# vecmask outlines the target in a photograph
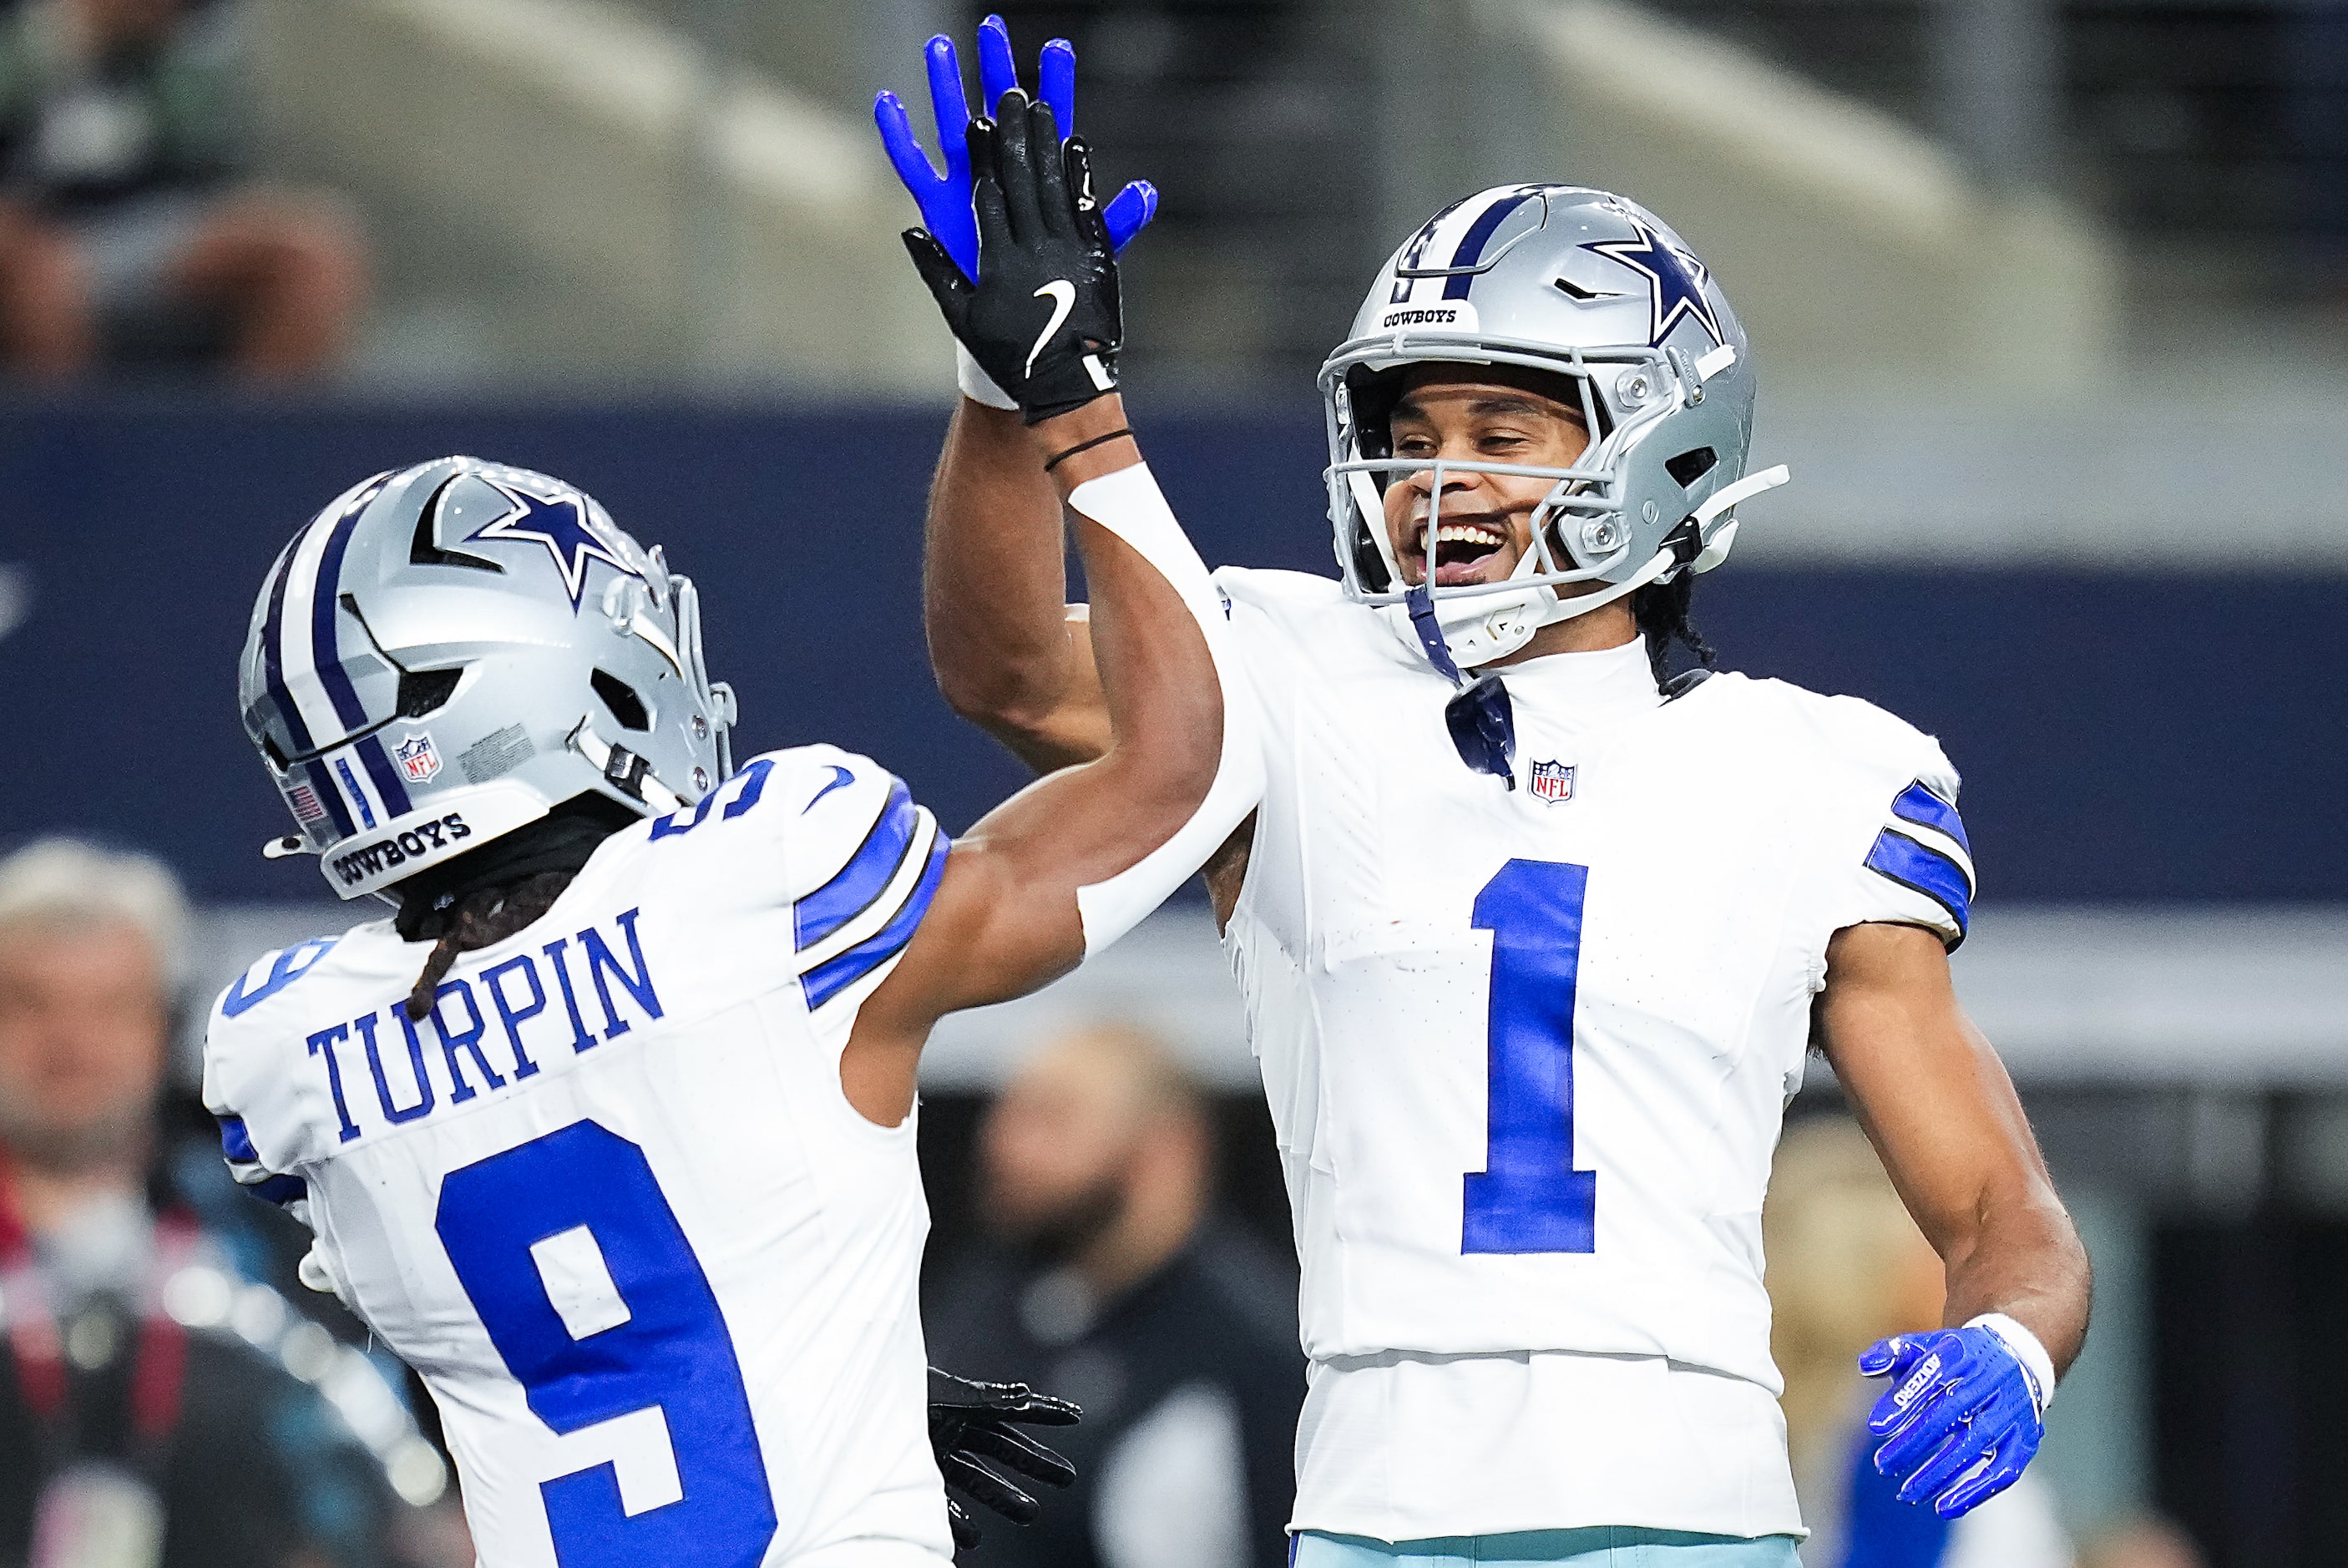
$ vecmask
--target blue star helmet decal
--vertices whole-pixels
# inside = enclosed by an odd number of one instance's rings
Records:
[[[583,601],[590,560],[601,560],[626,576],[643,577],[602,535],[588,514],[584,499],[575,494],[540,495],[505,480],[479,476],[507,499],[512,510],[469,535],[467,542],[484,541],[526,541],[545,545],[562,578],[576,614]]]
[[[1682,246],[1662,236],[1638,214],[1620,206],[1614,209],[1633,229],[1637,239],[1586,242],[1580,247],[1619,262],[1645,275],[1649,281],[1652,307],[1650,346],[1661,345],[1682,318],[1693,319],[1702,325],[1716,345],[1725,341],[1717,317],[1704,293],[1709,275],[1705,264]]]

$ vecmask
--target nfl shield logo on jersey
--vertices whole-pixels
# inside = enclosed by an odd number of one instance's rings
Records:
[[[395,747],[395,754],[407,783],[428,782],[440,770],[441,763],[429,734],[407,737]]]
[[[1534,797],[1550,803],[1565,802],[1572,798],[1575,769],[1573,766],[1551,761],[1533,761],[1529,769],[1529,790]]]

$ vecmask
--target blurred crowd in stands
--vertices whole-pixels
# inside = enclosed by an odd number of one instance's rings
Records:
[[[1293,1494],[1292,1447],[1304,1387],[1292,1274],[1212,1205],[1216,1165],[1204,1091],[1160,1043],[1131,1026],[1101,1026],[1045,1043],[1004,1087],[980,1130],[977,1181],[987,1237],[942,1275],[924,1315],[933,1361],[965,1375],[1025,1381],[1084,1406],[1084,1423],[1050,1439],[1079,1467],[1070,1491],[1048,1495],[1044,1516],[1029,1530],[994,1530],[963,1561],[996,1568],[1278,1568],[1288,1560],[1284,1528]]]
[[[307,1233],[233,1185],[175,1045],[186,976],[188,911],[170,872],[149,859],[49,840],[0,859],[0,1562],[55,1568],[439,1568],[470,1563],[442,1460],[415,1425],[397,1364],[368,1355],[365,1332],[334,1301],[294,1283]]]
[[[18,377],[53,383],[108,369],[198,373],[221,368],[263,385],[315,377],[336,366],[368,294],[366,250],[353,215],[335,198],[270,185],[255,177],[253,112],[233,5],[227,0],[14,0],[0,11],[0,361]]]

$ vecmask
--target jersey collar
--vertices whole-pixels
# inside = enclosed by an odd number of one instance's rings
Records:
[[[1582,719],[1634,713],[1658,707],[1663,700],[1655,685],[1643,638],[1636,637],[1617,647],[1594,651],[1547,655],[1498,669],[1515,701],[1521,707],[1547,715]]]

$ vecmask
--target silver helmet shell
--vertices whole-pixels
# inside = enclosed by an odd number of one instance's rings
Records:
[[[301,831],[272,851],[318,852],[328,884],[345,900],[377,892],[539,819],[570,799],[595,793],[644,816],[695,803],[729,774],[733,692],[706,677],[694,586],[619,528],[592,497],[546,474],[456,456],[373,478],[337,499],[296,533],[273,566],[253,611],[241,665],[240,703],[244,722]]]
[[[1756,388],[1745,333],[1711,273],[1668,226],[1638,204],[1603,191],[1554,183],[1494,187],[1442,210],[1405,242],[1381,271],[1344,343],[1326,360],[1320,377],[1332,459],[1327,477],[1335,554],[1351,595],[1386,611],[1406,642],[1426,645],[1409,612],[1432,613],[1453,660],[1470,667],[1515,652],[1542,625],[1610,603],[1646,583],[1716,565],[1735,536],[1734,502],[1784,478],[1781,470],[1743,484]],[[1395,459],[1385,425],[1410,367],[1433,362],[1521,366],[1565,377],[1592,432],[1589,448],[1569,469]],[[1415,588],[1405,583],[1385,521],[1384,493],[1403,474],[1431,469],[1437,503],[1426,523],[1431,561],[1445,474],[1474,471],[1549,478],[1554,484],[1533,515],[1533,546],[1505,582]],[[1561,585],[1600,584],[1561,595]]]

